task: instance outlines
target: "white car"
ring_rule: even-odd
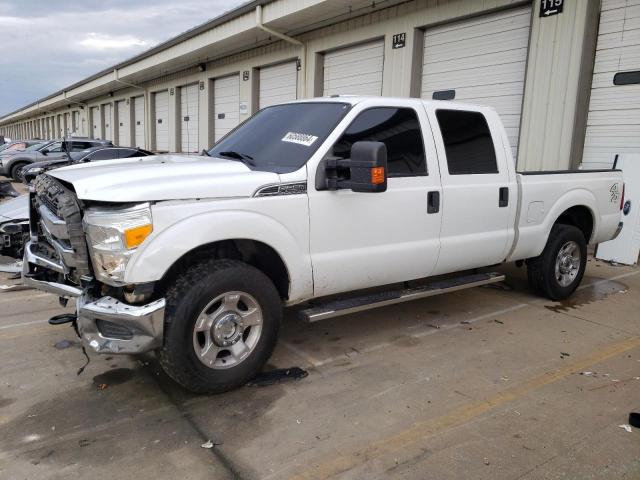
[[[578,287],[586,267],[587,245],[611,240],[620,229],[623,184],[620,170],[517,173],[505,130],[494,109],[455,103],[391,98],[340,97],[306,100],[265,108],[226,136],[203,157],[165,155],[67,167],[37,177],[31,196],[31,240],[25,249],[23,279],[32,286],[77,300],[77,315],[56,317],[53,322],[75,321],[85,344],[101,354],[156,352],[165,371],[187,389],[198,392],[221,392],[241,385],[257,373],[269,358],[276,342],[283,306],[302,304],[302,316],[309,321],[502,280],[503,276],[480,268],[513,261],[526,262],[532,291],[552,299],[565,299]],[[405,282],[437,276],[436,280],[413,287]]]

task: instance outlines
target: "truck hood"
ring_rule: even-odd
[[[240,161],[200,156],[158,155],[144,157],[79,164],[61,168],[48,172],[51,176],[73,185],[78,198],[85,200],[112,202],[137,202],[205,198],[222,198],[245,197],[252,196],[259,187],[280,182],[278,174],[269,172],[253,171]]]

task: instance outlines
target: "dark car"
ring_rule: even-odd
[[[22,172],[23,182],[28,184],[39,174],[49,170],[73,164],[102,160],[109,160],[148,156],[154,153],[135,147],[99,146],[76,152],[70,152],[68,157],[42,161],[34,163],[24,168]]]
[[[54,140],[35,144],[27,148],[23,151],[11,156],[0,156],[0,175],[13,178],[15,180],[22,180],[22,171],[24,167],[30,164],[46,160],[55,160],[67,158],[67,154],[64,150],[62,144],[63,140]],[[80,151],[97,146],[113,146],[112,142],[107,140],[101,140],[75,137],[66,140],[69,145],[68,150],[72,151]]]

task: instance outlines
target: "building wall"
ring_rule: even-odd
[[[323,26],[295,37],[304,43],[303,47],[279,40],[207,63],[204,71],[195,64],[185,70],[141,83],[139,89],[122,85],[110,95],[102,95],[63,107],[33,114],[26,112],[20,122],[9,125],[0,125],[0,131],[11,137],[36,135],[23,127],[26,121],[37,120],[42,126],[40,136],[54,138],[57,130],[46,121],[55,120],[59,113],[79,111],[81,128],[75,133],[79,135],[91,135],[90,109],[110,103],[114,112],[114,102],[143,94],[145,99],[145,126],[146,148],[153,148],[154,129],[153,92],[169,90],[169,151],[179,151],[179,88],[192,83],[199,84],[199,149],[208,148],[213,144],[213,79],[232,74],[240,74],[240,102],[248,106],[246,113],[241,113],[240,122],[256,111],[258,105],[256,79],[260,67],[299,58],[301,68],[298,74],[298,98],[307,98],[322,93],[322,60],[324,52],[374,39],[384,38],[383,96],[419,96],[422,71],[422,39],[426,28],[532,3],[531,29],[522,113],[518,158],[518,167],[523,170],[568,168],[578,163],[584,137],[584,118],[587,112],[600,0],[565,0],[563,14],[545,18],[539,18],[540,0],[529,2],[510,0],[412,0],[371,13]],[[406,47],[397,49],[392,48],[392,35],[406,32]],[[160,53],[127,70],[152,67],[161,57]],[[63,97],[51,99],[51,103],[73,99],[73,90]],[[235,23],[246,26],[247,18],[243,17]],[[184,47],[174,46],[170,51],[184,51]]]

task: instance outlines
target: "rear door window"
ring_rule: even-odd
[[[498,174],[498,170],[495,149],[490,131],[485,117],[482,113],[457,110],[437,110],[436,115],[444,143],[447,160],[449,175],[482,174]]]

